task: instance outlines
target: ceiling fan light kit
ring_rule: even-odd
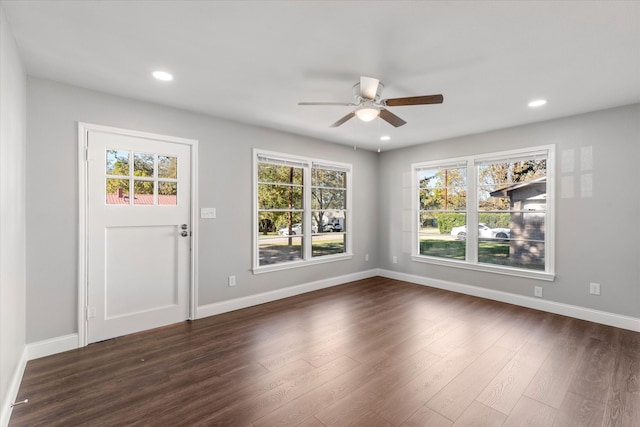
[[[371,121],[378,117],[395,127],[399,127],[407,123],[404,120],[389,111],[384,107],[407,106],[415,105],[438,104],[443,103],[443,97],[441,94],[387,99],[380,99],[384,85],[377,79],[371,77],[361,76],[360,81],[353,86],[353,90],[356,103],[322,102],[299,102],[298,105],[333,106],[343,106],[356,107],[355,110],[344,116],[329,127],[338,127],[355,116],[365,122]]]
[[[361,121],[368,122],[374,120],[380,114],[380,110],[373,105],[374,104],[369,102],[364,104],[363,106],[359,107],[355,110],[355,114]]]

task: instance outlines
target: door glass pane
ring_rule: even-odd
[[[169,156],[164,156],[158,155],[158,178],[168,178],[177,179],[177,158]]]
[[[158,182],[158,205],[177,205],[177,182]]]
[[[129,180],[119,179],[112,179],[110,178],[106,180],[106,204],[129,204]]]
[[[134,204],[139,205],[154,205],[154,181],[144,181],[134,180]]]
[[[154,177],[154,154],[138,153],[134,153],[134,176],[145,177]]]
[[[129,176],[129,152],[121,150],[110,149],[106,151],[106,175],[114,175]]]

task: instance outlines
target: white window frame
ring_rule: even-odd
[[[252,273],[256,274],[302,267],[312,265],[345,260],[353,258],[352,248],[353,230],[351,225],[352,213],[352,168],[351,164],[262,150],[253,148],[253,200],[252,204],[253,212],[253,264]],[[259,266],[258,189],[258,161],[260,157],[279,160],[285,164],[290,163],[303,169],[303,235],[302,260]],[[321,168],[333,168],[346,172],[346,194],[345,224],[346,244],[344,253],[314,257],[312,255],[312,169],[315,165]]]
[[[555,275],[555,144],[522,149],[474,155],[458,158],[416,163],[411,164],[412,178],[412,210],[413,214],[412,241],[412,260],[418,262],[521,277],[549,281],[554,281]],[[545,271],[539,271],[513,267],[478,263],[478,197],[477,164],[481,162],[507,160],[511,158],[534,157],[542,153],[546,154],[547,164],[546,179],[547,201],[545,221]],[[429,256],[420,254],[419,232],[420,228],[420,213],[418,175],[419,170],[427,168],[434,168],[466,162],[467,184],[467,199],[466,204],[467,234],[466,257],[465,261]]]

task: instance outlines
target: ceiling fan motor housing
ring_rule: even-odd
[[[353,89],[354,97],[360,102],[367,99],[367,98],[362,97],[361,92],[360,85],[360,81],[353,86]],[[379,83],[376,92],[375,98],[371,100],[377,103],[380,101],[382,92],[384,88],[384,86],[380,81]]]

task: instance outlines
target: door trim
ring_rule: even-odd
[[[79,186],[78,195],[79,199],[78,226],[78,309],[77,317],[78,321],[78,348],[87,346],[88,338],[87,317],[86,308],[88,304],[87,256],[88,244],[87,239],[88,193],[88,135],[91,131],[158,140],[166,142],[188,145],[191,151],[191,192],[190,196],[191,238],[191,247],[189,295],[189,320],[195,319],[198,288],[197,266],[198,256],[198,218],[196,214],[197,200],[197,160],[198,140],[170,136],[81,122],[78,122],[78,170]]]

